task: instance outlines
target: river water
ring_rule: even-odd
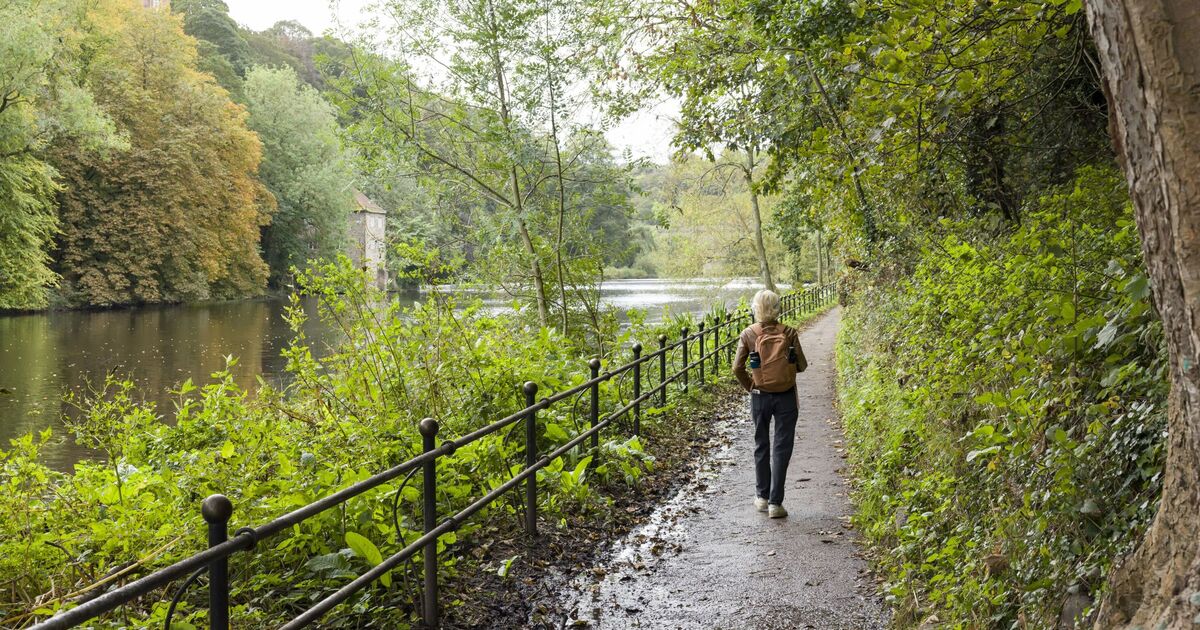
[[[169,416],[175,400],[169,392],[189,377],[200,386],[225,365],[225,356],[235,356],[239,361],[232,371],[240,386],[253,388],[259,375],[271,382],[283,380],[285,363],[280,354],[292,337],[283,315],[288,302],[281,298],[228,303],[154,307],[104,311],[67,311],[0,317],[0,449],[7,449],[11,438],[52,426],[59,437],[42,452],[47,464],[63,470],[90,453],[63,437],[61,419],[71,408],[62,399],[68,392],[84,390],[89,383],[99,385],[110,372],[136,381],[139,395],[155,402],[161,414]],[[619,310],[647,309],[649,321],[661,319],[664,313],[705,312],[716,302],[735,303],[742,297],[749,298],[759,286],[751,281],[671,280],[611,280],[602,286],[602,302]],[[313,301],[305,304],[311,316],[305,332],[314,350],[337,341],[336,333],[317,322]],[[395,297],[408,304],[421,296],[417,295]],[[503,300],[493,300],[490,305],[498,309],[506,308]]]

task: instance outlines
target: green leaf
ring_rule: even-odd
[[[1001,447],[998,445],[982,449],[969,451],[966,458],[966,462],[971,462],[979,457],[992,454],[998,452]]]
[[[514,556],[502,561],[497,571],[497,575],[500,577],[506,577],[508,574],[514,561],[521,557],[518,555]]]
[[[1075,319],[1076,310],[1073,303],[1069,301],[1064,301],[1061,305],[1060,316],[1065,321],[1071,321]]]
[[[566,442],[569,440],[569,436],[566,432],[560,425],[553,423],[547,423],[545,429],[545,437],[556,442]]]
[[[382,555],[376,546],[367,538],[355,532],[347,532],[345,536],[346,543],[355,554],[365,560],[372,566],[376,566],[382,562]]]
[[[1127,282],[1124,288],[1125,293],[1131,298],[1135,300],[1143,300],[1147,298],[1149,294],[1148,277],[1143,274],[1137,274]]]
[[[99,498],[101,503],[107,505],[112,505],[118,502],[120,498],[120,494],[116,485],[115,484],[111,484],[105,486],[102,490]]]
[[[1118,326],[1116,321],[1109,321],[1097,334],[1097,341],[1093,348],[1100,349],[1105,347],[1111,343],[1118,333]]]
[[[571,476],[576,483],[580,482],[588,466],[592,460],[592,456],[587,456],[580,461],[575,468]]]
[[[233,456],[235,452],[235,446],[232,442],[227,440],[222,447],[220,453],[221,457],[227,459]]]
[[[965,93],[971,91],[975,85],[975,76],[973,72],[967,71],[962,73],[957,77],[956,86],[959,92]]]

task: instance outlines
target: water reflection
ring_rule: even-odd
[[[170,417],[174,402],[169,392],[188,378],[199,384],[206,383],[212,373],[224,368],[226,355],[239,358],[232,372],[240,386],[253,387],[259,375],[275,383],[283,378],[285,363],[280,354],[292,337],[285,320],[286,300],[257,300],[232,303],[143,308],[100,312],[78,311],[0,317],[0,448],[8,448],[8,439],[52,425],[62,437],[60,417],[69,411],[62,401],[64,393],[102,382],[108,372],[135,380],[139,393],[157,404],[161,414]],[[706,312],[716,301],[735,303],[758,288],[750,282],[627,280],[606,282],[601,291],[604,304],[620,309],[646,308],[651,322],[662,317],[665,306],[672,312]],[[313,300],[302,303],[310,317],[305,332],[317,352],[327,344],[336,342],[337,332],[317,322]],[[45,452],[46,462],[62,469],[89,453],[62,438]],[[507,301],[485,300],[497,308],[507,307]],[[396,298],[410,303],[414,297]]]

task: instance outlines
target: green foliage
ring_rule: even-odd
[[[644,58],[683,104],[682,144],[700,147],[707,138],[729,138],[765,148],[772,162],[762,188],[783,193],[775,229],[796,258],[812,246],[813,231],[855,263],[842,277],[852,301],[840,349],[843,407],[858,475],[859,522],[875,546],[902,624],[919,624],[932,614],[949,627],[1051,627],[1067,594],[1096,595],[1114,558],[1136,540],[1158,493],[1165,392],[1161,328],[1147,299],[1136,235],[1107,137],[1105,104],[1080,2],[1072,0],[719,1],[704,3],[642,3],[641,34],[659,38]]]
[[[228,6],[223,0],[173,0],[172,9],[182,15],[184,31],[189,35],[212,44],[215,53],[221,56],[239,76],[243,76],[251,65],[251,51],[242,34],[242,30],[230,16]],[[234,86],[224,86],[228,89]]]
[[[1049,627],[1056,624],[1059,608],[1069,592],[1096,596],[1116,557],[1132,548],[1154,511],[1160,488],[1167,391],[1162,327],[1150,304],[1138,240],[1122,179],[1114,169],[1082,169],[1073,183],[1055,188],[1024,209],[1022,226],[1007,236],[963,238],[972,225],[946,225],[949,234],[922,251],[911,275],[893,282],[863,284],[839,340],[840,395],[856,476],[857,523],[872,543],[902,623],[917,622],[933,613],[951,627]]]
[[[312,87],[302,84],[291,68],[273,69],[257,66],[247,73],[242,93],[248,113],[247,125],[256,132],[263,146],[263,161],[260,167],[262,181],[274,196],[278,206],[271,223],[264,231],[263,247],[273,283],[285,284],[293,267],[305,268],[309,261],[332,261],[343,249],[346,239],[347,219],[353,208],[354,175],[340,145],[338,125],[332,108]]]
[[[47,248],[57,230],[57,222],[52,202],[57,186],[54,180],[56,172],[50,165],[29,155],[0,158],[0,310],[41,308],[47,305],[47,289],[57,283],[57,275],[50,270]]]
[[[605,264],[628,261],[629,177],[591,120],[599,108],[588,92],[574,89],[590,72],[596,33],[577,2],[392,0],[379,5],[376,19],[388,26],[361,38],[349,52],[351,59],[332,65],[330,85],[351,125],[350,134],[363,166],[385,188],[416,200],[396,205],[403,211],[389,222],[394,238],[441,248],[448,259],[461,260],[463,277],[503,291],[521,301],[540,324],[598,336],[597,286]],[[435,215],[441,227],[429,227],[423,219]]]
[[[318,69],[316,60],[321,49],[329,50],[327,44],[333,41],[315,37],[307,28],[292,20],[284,20],[261,32],[254,32],[237,24],[230,15],[227,4],[221,0],[173,0],[171,10],[183,16],[184,31],[197,40],[201,69],[213,75],[222,86],[241,103],[243,82],[251,68],[258,66],[293,69],[305,83],[319,90],[325,87],[324,77]]]
[[[33,1],[17,0],[0,5],[0,310],[41,308],[47,304],[47,290],[57,282],[47,251],[58,226],[53,204],[57,172],[40,156],[40,151],[54,141],[72,139],[88,152],[123,147],[125,142],[106,115],[98,108],[91,93],[80,84],[83,49],[81,45],[87,4],[74,0]]]
[[[51,435],[21,437],[0,458],[0,566],[13,588],[4,591],[2,624],[21,626],[62,606],[66,595],[133,561],[141,572],[161,567],[205,546],[199,501],[215,491],[229,495],[235,507],[231,528],[260,524],[416,455],[422,447],[416,424],[427,415],[440,420],[439,440],[454,439],[523,407],[522,382],[537,381],[544,396],[587,380],[586,355],[557,331],[529,327],[519,316],[488,314],[480,302],[461,304],[441,294],[405,310],[387,300],[344,258],[299,274],[304,291],[321,299],[315,315],[342,332],[344,343],[318,355],[301,333],[306,314],[298,302],[288,315],[297,337],[285,352],[291,385],[248,392],[237,387],[227,369],[201,387],[182,383],[168,424],[119,377],[76,403],[82,412],[72,426],[77,440],[101,450],[103,459],[78,463],[70,476],[38,464],[38,451]],[[234,622],[238,627],[267,627],[376,564],[421,534],[421,477],[388,483],[260,544],[255,552],[235,557]],[[627,418],[603,434],[599,452],[581,444],[541,473],[540,512],[550,524],[566,513],[607,509],[601,487],[637,483],[654,462],[637,439],[630,438]],[[524,458],[521,422],[511,428],[467,445],[438,460],[438,515],[451,515],[510,478]],[[322,622],[325,627],[408,627],[419,611],[419,567],[405,564]],[[439,542],[443,575],[451,575],[471,557],[458,551],[457,542],[471,537],[482,523],[517,523],[523,494],[511,492]],[[561,402],[539,413],[538,452],[554,450],[587,427],[586,398]],[[679,322],[663,327],[644,326],[635,315],[633,328],[605,340],[607,367],[626,361],[632,339],[652,340],[662,331],[677,335]],[[150,626],[163,621],[165,602],[133,606],[93,627]],[[601,386],[602,415],[624,404],[632,392],[628,378],[616,378]],[[175,619],[203,626],[203,591],[192,591]],[[646,407],[643,423],[652,428],[665,416]],[[673,352],[670,371],[678,369],[683,357]],[[672,407],[686,397],[673,386]]]
[[[786,190],[848,255],[859,257],[902,255],[920,245],[923,230],[934,228],[939,218],[978,216],[1002,225],[1019,223],[1021,207],[1047,186],[1065,183],[1077,167],[1108,155],[1105,108],[1079,3],[1060,0],[1005,0],[981,3],[970,0],[885,0],[881,2],[794,0],[766,3],[755,0],[724,0],[675,6],[646,1],[645,19],[634,22],[643,35],[661,43],[635,59],[683,101],[683,119],[678,140],[683,146],[702,146],[713,138],[724,138],[740,147],[760,147],[770,156],[772,169],[762,182],[763,190]]]
[[[63,279],[63,291],[72,303],[93,306],[233,298],[262,293],[267,270],[258,253],[259,229],[268,219],[273,200],[256,177],[262,145],[245,124],[245,111],[229,101],[228,94],[196,69],[196,50],[174,17],[114,0],[98,4],[91,14],[87,43],[91,56],[85,79],[97,99],[131,140],[129,149],[104,156],[90,153],[80,143],[63,143],[49,152],[64,181],[59,197],[61,229],[57,264]]]
[[[754,277],[759,275],[758,259],[753,242],[753,220],[748,184],[739,172],[739,163],[745,158],[735,152],[726,152],[715,164],[696,155],[682,155],[654,171],[643,171],[644,204],[654,227],[650,234],[651,244],[645,248],[641,260],[663,277]],[[768,257],[773,261],[785,258],[786,250],[771,231],[764,233],[764,243]],[[760,197],[765,222],[775,211],[777,198]],[[789,280],[791,273],[776,274],[776,279]]]

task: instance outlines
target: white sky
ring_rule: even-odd
[[[326,31],[351,29],[366,17],[366,8],[376,0],[225,0],[235,21],[253,30],[264,30],[278,21],[291,19],[301,23],[316,35]],[[619,157],[627,150],[633,158],[645,157],[664,164],[669,158],[671,137],[673,130],[672,119],[678,116],[678,105],[672,101],[667,101],[627,119],[606,134]]]

